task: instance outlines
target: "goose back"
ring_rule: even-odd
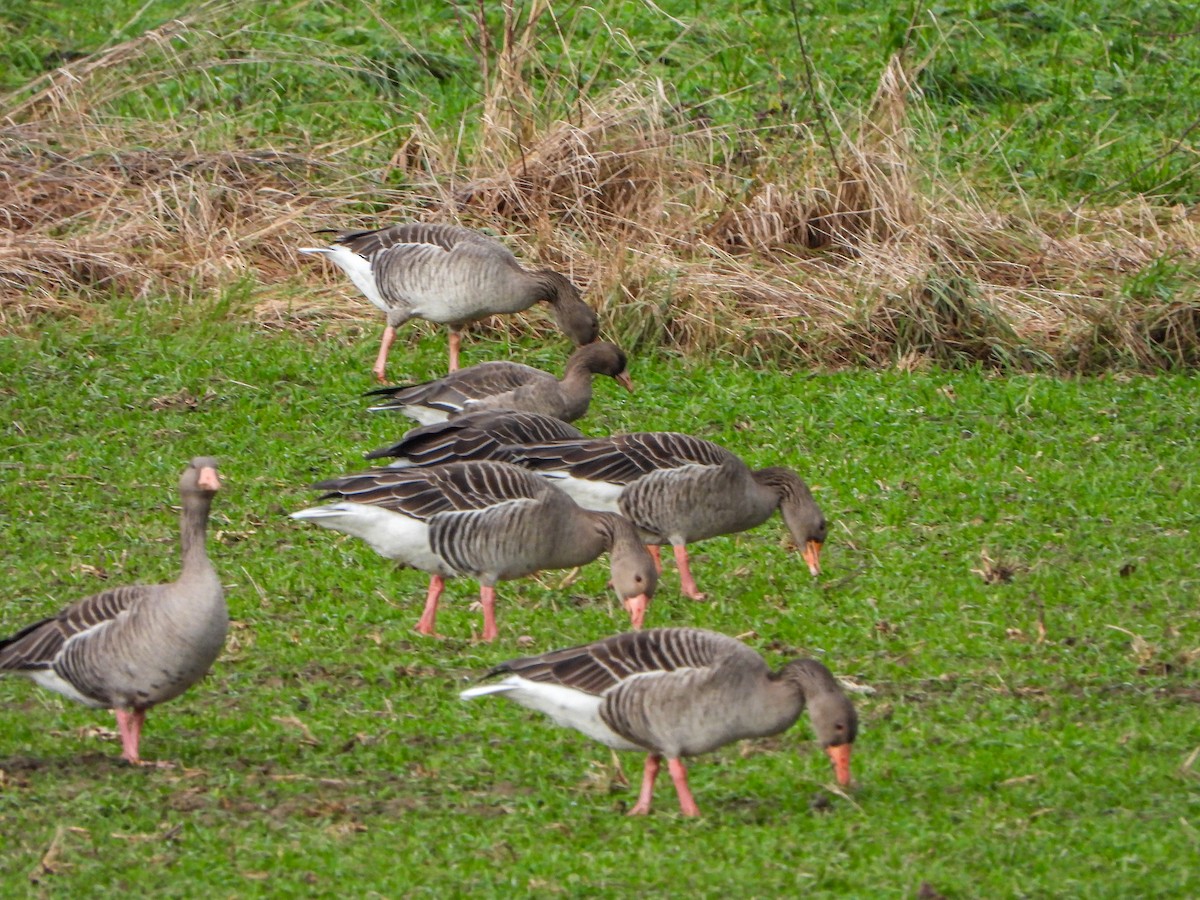
[[[394,468],[440,465],[454,461],[505,458],[502,448],[511,445],[583,437],[579,430],[558,418],[518,410],[485,409],[474,412],[467,412],[448,420],[416,428],[405,434],[400,441],[364,454],[367,460],[390,458],[396,460],[388,465]]]
[[[539,369],[507,361],[483,363],[453,372],[442,378],[414,385],[384,388],[369,392],[368,396],[384,396],[386,400],[370,407],[372,411],[398,411],[424,424],[441,421],[464,412],[485,409],[511,409],[549,415],[567,422],[573,421],[586,413],[592,397],[592,377],[597,374],[608,375],[628,390],[634,390],[628,373],[626,355],[612,343],[598,342],[581,347],[569,358],[561,380]]]
[[[548,481],[518,467],[498,461],[464,461],[426,468],[382,469],[321,481],[313,486],[326,492],[321,498],[380,509],[426,523],[429,547],[454,573],[471,575],[486,583],[518,577],[543,569],[581,566],[613,547],[619,538],[636,544],[636,533],[628,522],[582,509]],[[652,581],[643,570],[653,571],[653,561],[642,547],[632,563],[614,553],[614,569],[637,563],[638,574]]]
[[[745,530],[763,523],[780,504],[777,490],[758,481],[740,458],[719,445],[685,434],[670,432],[642,432],[604,438],[546,442],[514,448],[511,458],[518,464],[559,478],[558,484],[578,502],[591,508],[612,508],[612,503],[651,539],[679,544]]]
[[[330,257],[347,271],[360,289],[365,288],[353,271],[356,266],[347,254],[366,260],[372,288],[363,292],[388,313],[388,323],[394,327],[414,317],[458,327],[496,313],[515,313],[542,301],[553,303],[560,328],[577,344],[592,342],[598,336],[598,319],[582,300],[577,288],[562,274],[547,270],[526,271],[504,244],[479,232],[453,225],[429,223],[403,223],[376,230],[336,233]],[[306,252],[330,252],[305,247]]]

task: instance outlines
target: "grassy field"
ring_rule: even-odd
[[[531,261],[560,268],[585,287],[611,333],[630,349],[766,357],[784,365],[886,366],[917,357],[944,365],[1065,373],[1184,370],[1200,366],[1200,222],[1194,146],[1200,65],[1200,9],[1174,1],[990,2],[814,4],[665,2],[465,4],[401,2],[246,4],[116,0],[102,4],[34,2],[0,10],[0,204],[14,240],[0,243],[0,326],[82,310],[110,295],[205,297],[249,280],[265,320],[302,286],[325,311],[344,303],[319,265],[297,265],[293,248],[312,242],[312,231],[420,218],[491,228]]]
[[[121,763],[112,720],[13,678],[0,679],[0,896],[509,896],[1192,897],[1200,895],[1200,564],[1196,550],[1200,445],[1200,229],[1194,131],[1200,100],[1200,7],[1168,0],[952,0],[943,4],[647,1],[487,4],[301,0],[286,4],[34,0],[0,7],[0,172],[0,635],[115,583],[167,580],[177,571],[176,477],[189,456],[214,453],[223,465],[209,541],[235,619],[226,651],[205,683],[149,715],[142,752],[175,768],[136,770]],[[784,547],[782,522],[692,547],[705,604],[682,599],[669,561],[647,623],[702,626],[741,636],[776,663],[804,652],[864,686],[853,790],[840,793],[804,722],[778,738],[724,748],[691,769],[702,819],[682,820],[666,783],[650,818],[626,819],[641,767],[502,701],[459,702],[458,690],[501,659],[608,635],[627,623],[600,563],[501,586],[498,643],[476,644],[475,584],[451,582],[434,641],[413,634],[427,580],[387,564],[363,544],[287,518],[316,499],[308,483],[362,466],[361,453],[398,438],[406,423],[364,411],[380,324],[338,275],[295,258],[317,228],[376,225],[410,217],[491,228],[527,260],[567,271],[631,357],[637,395],[601,379],[584,431],[679,429],[721,442],[757,466],[789,464],[810,482],[832,525],[818,580]],[[540,313],[475,329],[464,362],[511,357],[557,372],[569,349]],[[420,325],[405,327],[390,366],[398,381],[442,374],[445,336]]]
[[[862,718],[853,791],[840,796],[803,722],[780,738],[737,745],[696,762],[692,779],[704,818],[681,820],[666,785],[649,819],[623,818],[632,797],[607,751],[507,703],[456,699],[465,680],[504,658],[620,631],[626,616],[605,590],[606,566],[593,563],[568,585],[559,572],[501,587],[497,644],[472,644],[474,583],[452,581],[438,642],[414,635],[425,577],[395,570],[362,544],[287,519],[312,499],[308,481],[360,466],[360,453],[398,435],[401,422],[363,410],[375,340],[350,327],[272,333],[246,323],[236,302],[201,310],[122,302],[97,310],[94,323],[49,323],[36,335],[0,338],[4,443],[0,568],[5,632],[114,582],[171,578],[177,563],[174,481],[187,456],[219,454],[225,477],[209,539],[236,619],[227,651],[204,684],[150,715],[142,752],[178,767],[136,771],[118,762],[111,720],[12,678],[0,682],[1,892],[72,896],[120,890],[166,895],[515,896],[782,896],[1191,896],[1196,893],[1199,616],[1197,609],[1197,381],[1191,377],[1069,379],[957,372],[799,374],[663,354],[634,360],[635,396],[601,382],[584,430],[683,429],[723,442],[757,465],[788,463],[807,477],[832,524],[823,575],[816,581],[782,544],[782,522],[696,546],[696,573],[711,602],[682,600],[670,563],[648,617],[651,625],[690,624],[742,635],[776,662],[803,651],[875,690],[857,698]],[[396,374],[424,378],[445,360],[441,335],[416,338],[396,354]],[[467,361],[513,354],[556,369],[566,342],[508,346],[475,340]],[[626,756],[623,769],[636,782],[641,760]]]

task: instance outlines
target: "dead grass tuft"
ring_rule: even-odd
[[[23,326],[45,315],[80,315],[113,294],[191,297],[250,282],[259,323],[271,328],[313,328],[372,317],[368,303],[330,267],[300,264],[294,252],[319,228],[368,227],[416,217],[490,228],[531,264],[559,269],[585,288],[608,336],[637,351],[659,346],[807,365],[955,366],[1092,371],[1115,366],[1151,370],[1200,366],[1199,215],[1137,198],[1108,209],[1038,209],[1025,197],[1000,206],[938,169],[933,133],[910,70],[898,56],[885,65],[873,100],[857,122],[834,122],[830,134],[718,128],[680,107],[662,83],[627,84],[604,96],[559,96],[579,80],[539,69],[540,35],[562,25],[545,2],[504,9],[490,25],[477,13],[462,13],[463,29],[484,80],[479,114],[488,122],[476,147],[461,147],[461,135],[437,134],[416,114],[405,136],[373,173],[344,161],[337,147],[286,153],[270,146],[205,151],[177,124],[117,120],[111,106],[153,81],[203,71],[229,36],[214,28],[226,3],[215,2],[143,36],[73,62],[0,100],[0,285],[0,325]],[[481,323],[494,332],[552,331],[548,317],[536,314]],[[398,171],[405,190],[380,188]],[[915,151],[917,132],[933,150]]]

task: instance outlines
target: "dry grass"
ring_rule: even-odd
[[[1196,215],[1137,199],[1106,209],[1034,209],[1022,198],[988,201],[938,171],[935,157],[912,149],[925,113],[900,57],[885,66],[874,100],[858,123],[835,123],[832,141],[804,131],[788,136],[700,124],[676,108],[662,84],[629,84],[599,99],[576,99],[570,119],[545,115],[530,84],[534,28],[547,9],[534,3],[525,19],[508,21],[501,42],[472,38],[487,80],[482,107],[488,138],[461,164],[460,136],[438,134],[418,119],[383,171],[403,170],[408,191],[388,190],[329,151],[282,152],[270,147],[209,152],[193,147],[180,129],[104,119],[105,105],[157,72],[195,64],[206,52],[196,24],[184,20],[80,61],[5,99],[0,137],[0,322],[14,327],[58,310],[76,314],[112,293],[190,296],[253,275],[262,322],[302,327],[329,310],[367,310],[342,301],[354,291],[326,269],[298,264],[294,251],[317,228],[369,225],[416,217],[483,226],[507,236],[525,259],[564,270],[585,287],[609,334],[634,349],[665,345],[691,352],[732,353],[821,365],[941,363],[1087,371],[1116,366],[1155,369],[1200,364],[1200,301],[1189,279],[1153,267],[1170,258],[1184,274],[1200,262]],[[324,286],[297,305],[298,282]],[[508,321],[488,327],[522,328],[526,322]]]

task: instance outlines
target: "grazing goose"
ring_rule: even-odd
[[[468,324],[494,314],[520,312],[543,300],[551,305],[558,327],[577,345],[589,344],[598,337],[598,320],[569,279],[554,270],[528,271],[501,242],[475,231],[451,225],[407,223],[381,229],[338,233],[330,248],[298,248],[301,253],[322,254],[341,267],[368,299],[386,314],[387,322],[373,374],[384,383],[387,356],[399,326],[413,317],[449,325],[450,371],[457,371],[461,330]]]
[[[546,480],[517,467],[494,461],[470,461],[425,468],[383,469],[331,479],[313,486],[328,492],[321,499],[340,498],[338,502],[292,513],[296,517],[364,539],[381,556],[432,573],[425,608],[415,630],[434,636],[437,605],[446,577],[466,574],[479,580],[484,622],[483,639],[490,642],[498,636],[494,608],[497,583],[541,570],[581,566],[609,550],[612,584],[630,613],[634,628],[640,628],[657,580],[656,567],[631,524],[619,515],[584,510]]]
[[[641,432],[602,438],[555,441],[504,448],[505,459],[548,476],[584,508],[619,511],[632,521],[651,544],[671,543],[680,573],[682,593],[695,600],[704,599],[690,570],[686,544],[693,541],[742,531],[760,525],[778,508],[812,575],[819,574],[819,554],[826,537],[826,520],[806,485],[793,471],[778,466],[751,471],[741,459],[720,445],[684,434],[668,432]]]
[[[629,815],[648,814],[654,782],[665,756],[684,816],[699,816],[682,758],[704,753],[741,739],[774,735],[788,729],[807,708],[815,733],[834,765],[837,781],[844,786],[850,783],[850,756],[857,729],[855,709],[825,665],[811,659],[796,659],[773,673],[759,654],[736,639],[714,632],[688,628],[673,628],[621,634],[589,644],[502,663],[487,674],[507,674],[503,681],[462,691],[463,700],[496,692],[614,749],[648,751],[639,796]]]
[[[627,370],[626,355],[614,343],[598,342],[578,348],[568,360],[561,380],[539,369],[508,361],[492,361],[465,368],[439,379],[414,385],[391,387],[371,391],[369,395],[385,395],[390,399],[370,409],[373,411],[397,410],[424,425],[443,421],[463,412],[481,409],[506,409],[533,412],[571,422],[586,414],[591,400],[593,374],[609,375],[630,392],[635,389]]]
[[[476,412],[463,413],[449,420],[411,429],[397,443],[365,453],[365,459],[395,458],[389,467],[428,466],[470,459],[498,459],[501,446],[583,437],[582,433],[571,425],[555,417],[520,411],[486,409]]]
[[[53,617],[39,621],[0,642],[0,671],[18,673],[89,707],[114,709],[126,761],[140,765],[139,740],[147,709],[178,696],[206,674],[223,647],[228,625],[228,613],[220,580],[206,553],[205,532],[212,498],[219,487],[216,459],[200,457],[193,459],[180,479],[182,568],[179,579],[169,584],[121,586],[83,598]]]

